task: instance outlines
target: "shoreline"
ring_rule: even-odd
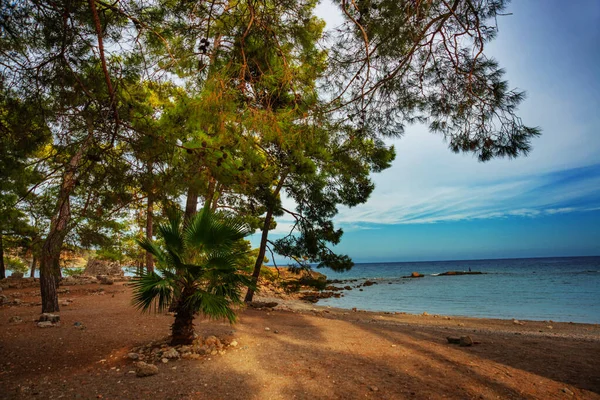
[[[392,322],[405,326],[412,326],[452,328],[456,330],[468,332],[476,329],[489,332],[513,334],[517,332],[524,335],[556,338],[567,337],[600,342],[600,324],[594,323],[551,321],[504,319],[500,318],[488,318],[434,314],[418,314],[403,312],[393,312],[343,308],[309,303],[298,299],[285,299],[269,296],[257,296],[255,301],[266,302],[275,302],[279,304],[273,310],[291,311],[299,313],[326,314],[339,317],[346,316],[364,320],[370,318],[375,322],[388,323]]]
[[[70,300],[68,306],[61,306],[60,325],[52,328],[38,328],[33,321],[39,317],[38,288],[5,289],[1,295],[20,300],[20,304],[0,306],[0,391],[6,399],[38,398],[171,399],[221,399],[234,400],[291,399],[415,399],[516,398],[539,399],[574,397],[600,400],[600,378],[597,374],[600,350],[600,325],[553,323],[551,330],[542,322],[488,319],[347,310],[268,296],[257,296],[256,301],[277,301],[276,308],[247,308],[240,310],[238,324],[196,318],[195,331],[203,339],[214,335],[230,345],[222,352],[193,359],[176,359],[155,362],[159,374],[142,378],[135,377],[135,364],[127,355],[134,349],[153,343],[165,343],[174,317],[168,314],[143,314],[131,307],[131,288],[121,281],[110,285],[91,284],[62,287],[60,302]],[[470,336],[474,344],[467,347],[449,343],[448,337]],[[6,323],[13,316],[21,316],[21,323]]]

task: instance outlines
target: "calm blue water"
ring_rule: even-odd
[[[344,297],[321,300],[318,304],[346,308],[356,307],[364,310],[405,312],[508,319],[545,320],[600,323],[600,257],[574,257],[570,258],[552,258],[419,262],[385,263],[370,263],[356,264],[350,272],[338,273],[326,268],[318,270],[331,279],[359,279],[358,282],[344,283],[337,286],[354,286],[367,280],[375,280],[378,284],[358,290],[344,291]],[[470,268],[474,271],[487,272],[483,275],[445,276],[432,276],[439,273],[453,270],[466,271]],[[424,274],[425,278],[411,279],[401,279],[414,271]]]

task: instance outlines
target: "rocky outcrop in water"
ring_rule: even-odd
[[[484,274],[483,272],[477,271],[446,271],[448,272],[440,273],[439,276],[446,276],[465,275],[477,275]]]

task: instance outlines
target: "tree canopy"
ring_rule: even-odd
[[[485,45],[497,35],[496,19],[501,16],[509,2],[501,0],[388,0],[342,1],[338,4],[344,23],[329,30],[315,12],[316,0],[175,1],[167,0],[16,2],[0,0],[0,120],[1,142],[0,218],[4,227],[28,226],[31,252],[40,262],[43,311],[58,311],[56,288],[60,275],[60,254],[65,242],[152,270],[154,261],[151,250],[144,255],[132,246],[134,238],[154,239],[154,222],[162,223],[173,210],[181,210],[184,222],[192,220],[200,205],[233,213],[262,234],[253,273],[255,283],[268,250],[286,257],[299,267],[326,266],[343,271],[353,266],[350,257],[332,251],[344,233],[334,222],[339,205],[352,207],[367,201],[374,188],[371,175],[390,167],[396,152],[384,139],[402,135],[408,124],[423,123],[446,139],[452,152],[473,152],[480,161],[526,154],[540,129],[524,125],[516,111],[525,94],[509,86],[497,61],[485,55]],[[269,240],[269,232],[284,213],[296,221],[287,237]],[[294,209],[283,207],[282,195],[293,201]]]

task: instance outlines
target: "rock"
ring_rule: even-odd
[[[11,276],[9,276],[9,278],[16,279],[23,279],[24,275],[22,272],[13,272]]]
[[[569,389],[565,387],[565,388],[562,389],[562,392],[570,396],[574,396],[576,394]]]
[[[24,302],[20,299],[16,298],[12,300],[12,304],[16,305],[20,305]]]
[[[277,306],[279,304],[276,302],[262,302],[255,301],[247,303],[248,307],[255,308],[273,308]]]
[[[376,282],[370,281],[368,280],[364,282],[363,286],[366,287],[371,286],[377,284]]]
[[[80,322],[75,322],[74,325],[75,328],[82,330],[86,329],[85,328],[84,324]]]
[[[87,264],[84,270],[83,275],[92,276],[96,276],[101,275],[115,277],[123,277],[124,273],[119,263],[104,260],[94,259],[90,259]]]
[[[98,275],[97,278],[100,283],[101,284],[110,285],[114,284],[114,280],[109,277],[110,276],[102,275]]]
[[[9,302],[8,297],[4,295],[0,295],[0,304],[4,304]]]
[[[69,306],[70,304],[69,302],[65,301],[64,301],[59,305],[64,306]]]
[[[219,349],[220,349],[224,346],[223,345],[219,339],[215,336],[208,336],[204,342],[205,346],[209,347],[213,347]]]
[[[429,313],[425,312],[423,312],[422,315],[425,316],[429,316]]]
[[[127,358],[131,360],[139,360],[140,357],[138,353],[137,353],[132,352],[127,354]]]
[[[369,386],[369,389],[374,392],[380,391],[379,390],[379,388],[378,387],[373,385],[374,386]]]
[[[41,322],[45,322],[58,323],[60,320],[60,316],[55,314],[47,313],[43,313],[40,317],[38,321]]]
[[[162,357],[161,362],[165,364],[168,363],[169,360],[167,358],[163,358]]]
[[[270,331],[270,328],[269,327],[265,327],[265,331]]]
[[[515,319],[512,320],[513,324],[518,325],[525,325],[525,323]]]
[[[174,348],[172,348],[167,351],[163,353],[163,357],[167,359],[177,359],[180,357],[180,353]]]
[[[56,326],[52,323],[53,322],[48,321],[37,322],[37,327],[42,328],[47,328]]]
[[[461,342],[461,338],[457,337],[450,337],[450,336],[446,338],[448,342],[448,343],[453,344],[460,344]]]
[[[158,367],[152,364],[149,364],[142,361],[140,361],[136,363],[136,370],[135,372],[137,377],[145,377],[154,375],[158,373],[159,372]]]
[[[9,318],[9,323],[13,324],[17,324],[23,322],[22,318],[19,316],[13,316]]]
[[[460,343],[459,343],[461,347],[468,347],[473,345],[473,341],[471,337],[469,336],[464,336],[460,337]]]
[[[448,272],[440,273],[439,276],[448,276],[467,275],[477,275],[484,274],[483,272],[475,271],[446,271]]]
[[[238,346],[238,342],[235,340],[234,340],[228,345],[232,347],[236,347]]]

